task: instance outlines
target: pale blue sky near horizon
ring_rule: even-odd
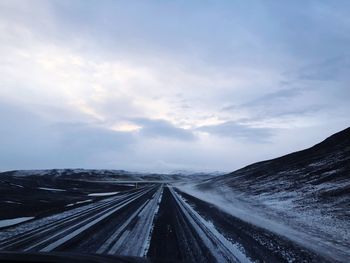
[[[0,0],[0,170],[55,168],[100,168],[138,171],[169,172],[178,170],[201,171],[231,171],[254,162],[275,157],[308,147],[349,126],[350,100],[350,1],[242,1],[99,1],[95,0],[75,1],[38,1]]]

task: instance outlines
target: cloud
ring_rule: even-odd
[[[243,107],[247,107],[254,106],[258,104],[269,104],[272,102],[279,100],[284,100],[292,98],[297,96],[304,91],[301,90],[296,88],[288,88],[286,89],[281,89],[277,91],[265,94],[262,96],[258,98],[248,102],[241,105]]]
[[[216,125],[204,126],[198,128],[199,131],[207,132],[214,135],[228,137],[233,138],[231,139],[241,140],[259,143],[264,143],[269,142],[274,133],[272,129],[264,128],[257,128],[251,127],[247,125],[241,124],[231,121]]]
[[[312,89],[308,88],[303,89],[299,88],[293,88],[287,87],[276,91],[265,94],[240,105],[229,105],[222,108],[222,112],[241,112],[243,117],[235,119],[235,121],[240,123],[246,127],[265,128],[269,129],[292,128],[298,126],[313,125],[320,114],[328,110],[330,106],[329,103],[322,101],[313,101],[314,94]],[[278,133],[277,129],[274,133]]]
[[[0,153],[0,167],[5,168],[66,167],[81,167],[90,166],[95,167],[103,164],[106,160],[100,159],[100,164],[95,163],[94,158],[109,153],[122,152],[127,152],[128,147],[136,141],[134,137],[131,133],[111,131],[98,124],[86,123],[55,123],[36,114],[29,111],[21,106],[7,103],[1,101],[0,112],[0,120],[1,124],[0,133],[0,142],[2,146]]]
[[[191,141],[195,139],[195,137],[192,131],[181,128],[179,128],[168,122],[164,120],[147,119],[143,118],[139,118],[131,120],[133,121],[137,124],[142,127],[140,131],[140,135],[142,136],[149,137],[161,137],[170,138],[174,139],[179,140]]]
[[[2,125],[0,129],[0,167],[23,168],[92,166],[119,168],[175,169],[234,169],[247,162],[271,157],[272,153],[280,153],[316,142],[313,138],[320,138],[348,126],[349,100],[349,34],[350,24],[347,12],[349,5],[347,1],[328,2],[310,1],[303,4],[291,2],[282,4],[275,1],[257,2],[237,1],[196,3],[151,1],[146,3],[130,1],[105,1],[99,5],[92,1],[22,1],[0,1],[0,120]],[[263,142],[269,142],[269,149],[265,150]]]
[[[329,81],[350,78],[348,73],[350,68],[350,56],[338,56],[336,57],[329,58],[319,62],[313,63],[302,68],[298,70],[298,74],[297,78],[301,79],[310,80],[314,80]]]
[[[82,123],[61,123],[53,125],[49,127],[57,131],[59,138],[59,144],[65,151],[69,151],[83,153],[88,153],[90,154],[95,152],[109,150],[118,151],[124,148],[129,145],[134,141],[131,133],[125,132],[120,132],[104,128],[97,125],[88,124]]]

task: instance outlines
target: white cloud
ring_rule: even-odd
[[[0,168],[34,168],[38,166],[92,166],[135,169],[194,169],[215,170],[237,168],[243,164],[283,153],[283,149],[296,150],[313,142],[310,129],[317,127],[317,137],[325,136],[347,125],[348,97],[346,70],[348,57],[340,54],[341,59],[315,59],[319,51],[329,50],[330,41],[326,35],[322,37],[325,41],[315,47],[314,53],[307,49],[313,40],[307,37],[291,41],[293,35],[285,29],[288,24],[299,25],[299,21],[292,20],[295,6],[283,16],[277,12],[278,5],[257,6],[258,13],[245,17],[241,13],[251,9],[244,4],[237,9],[205,5],[199,9],[178,4],[169,12],[167,5],[153,3],[148,6],[117,3],[100,5],[97,9],[80,3],[40,1],[25,3],[21,1],[1,1],[0,6],[0,98],[13,106],[2,106],[5,113],[0,115],[0,120],[7,127],[1,129],[1,140],[7,147],[0,149],[0,156],[6,156],[0,164]],[[319,12],[334,15],[332,8],[319,10],[306,6],[307,11],[318,17]],[[314,26],[301,11],[300,19],[310,27]],[[293,131],[304,132],[307,139],[291,136]],[[339,23],[346,29],[347,20],[341,15]],[[63,158],[66,152],[75,153],[70,159]],[[264,149],[264,138],[268,138],[269,150]],[[344,33],[338,32],[343,44]],[[153,8],[161,15],[154,17]],[[301,28],[297,33],[302,35],[305,29]],[[338,57],[331,52],[326,57]],[[124,15],[118,10],[126,10]],[[271,11],[277,16],[269,16]],[[321,29],[327,27],[321,23]]]

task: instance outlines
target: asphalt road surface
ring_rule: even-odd
[[[262,228],[257,227],[225,213],[214,206],[175,189],[161,184],[152,184],[142,188],[120,194],[86,205],[82,205],[62,213],[20,224],[0,231],[0,251],[88,253],[92,254],[146,257],[152,260],[161,260],[177,262],[335,262]]]

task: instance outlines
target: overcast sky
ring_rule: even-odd
[[[350,1],[267,1],[186,1],[63,1],[32,1],[0,0],[0,170],[46,168],[108,168],[138,171],[170,172],[177,170],[206,171],[231,171],[253,162],[275,157],[308,147],[349,126],[350,101]]]

